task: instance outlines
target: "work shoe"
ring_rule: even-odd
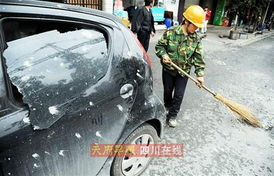
[[[169,126],[174,128],[174,126],[175,128],[177,124],[177,120],[175,119],[169,119],[168,124]]]

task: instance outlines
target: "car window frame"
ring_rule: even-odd
[[[3,101],[4,102],[8,101],[7,98],[7,87],[6,87],[7,85],[5,79],[5,64],[3,56],[2,58],[2,54],[3,52],[5,47],[4,44],[3,37],[1,29],[2,29],[2,25],[0,23],[0,55],[1,53],[0,59],[1,57],[0,64],[0,79],[1,83],[3,80],[3,84],[0,85],[1,87],[0,89],[2,89],[4,90],[0,92],[0,98],[2,99],[1,102]],[[8,111],[9,108],[4,105],[1,105],[0,108],[0,118],[4,112]]]
[[[1,41],[3,45],[1,49],[1,61],[3,65],[2,69],[5,83],[6,83],[6,95],[7,100],[9,100],[12,105],[18,108],[22,108],[25,106],[20,105],[16,99],[14,97],[11,80],[9,78],[5,64],[5,58],[3,57],[3,53],[8,46],[6,41],[5,38],[3,26],[3,21],[8,19],[17,20],[48,21],[48,22],[53,21],[53,22],[70,23],[78,25],[83,25],[88,27],[91,29],[95,29],[103,34],[106,40],[107,46],[108,67],[103,77],[105,76],[108,71],[109,67],[111,63],[114,51],[113,50],[113,44],[114,26],[95,22],[95,21],[90,20],[88,24],[86,20],[73,17],[69,18],[67,17],[63,17],[66,19],[62,19],[61,20],[62,16],[45,16],[41,17],[37,16],[31,16],[26,17],[22,15],[23,16],[9,17],[4,17],[0,19],[0,29]]]
[[[10,89],[12,92],[11,83],[6,81],[9,80],[8,76],[6,72],[6,62],[4,56],[3,58],[3,53],[6,47],[7,47],[5,42],[4,39],[2,23],[0,23],[0,48],[1,70],[0,68],[1,74],[1,78],[3,81],[4,85],[2,85],[4,90],[4,94],[2,95],[0,95],[3,100],[5,107],[0,109],[0,118],[6,115],[14,112],[18,110],[24,109],[26,107],[20,106],[16,106],[16,104],[13,99],[14,99],[12,94],[11,96],[11,94]],[[12,100],[9,98],[12,96]]]
[[[0,70],[0,80],[3,80],[5,83],[4,72],[4,62],[2,58],[2,54],[4,50],[5,46],[3,46],[4,44],[2,32],[1,28],[2,30],[2,26],[0,23],[0,51],[1,57],[0,55],[1,59],[0,67],[1,65]],[[6,93],[6,87],[4,92],[3,92],[4,94],[2,95],[0,91],[0,97],[4,97]],[[5,84],[4,85],[0,85],[4,87],[7,85]]]

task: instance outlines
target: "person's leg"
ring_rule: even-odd
[[[175,89],[173,98],[172,103],[172,105],[169,111],[168,117],[171,119],[176,119],[177,115],[180,110],[180,107],[184,96],[185,90],[187,83],[188,78],[186,76],[184,77],[180,76],[182,75],[177,74],[175,84]]]
[[[143,46],[146,52],[147,50],[148,52],[149,47],[150,35],[150,33],[148,32],[146,32],[145,38]]]
[[[205,19],[203,22],[203,27],[202,25],[201,32],[202,34],[205,33]]]
[[[145,35],[144,36],[144,31],[140,31],[137,33],[137,37],[139,41],[142,45],[144,45]]]
[[[207,28],[208,20],[205,20],[205,24],[204,28],[205,26],[204,32],[206,33],[207,32]]]
[[[165,68],[163,68],[162,73],[162,78],[164,90],[164,104],[167,110],[168,109],[171,107],[172,103],[172,95],[175,83],[175,81],[176,77],[172,76],[171,74],[166,71],[165,72]]]
[[[148,32],[144,31],[139,31],[137,35],[139,37],[137,37],[140,42],[145,50],[146,52],[148,50],[149,44],[150,34]]]

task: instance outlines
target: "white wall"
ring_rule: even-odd
[[[103,5],[102,3],[103,8],[103,12],[104,10],[105,12],[113,14],[113,1],[111,0],[103,0]]]
[[[168,11],[172,11],[173,12],[173,16],[174,20],[177,20],[178,7],[179,3],[180,0],[159,0],[160,3],[164,5],[160,6],[164,8]]]

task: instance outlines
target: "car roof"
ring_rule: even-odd
[[[115,22],[117,24],[122,24],[122,23],[118,18],[113,15],[99,10],[87,8],[76,6],[70,5],[63,3],[48,2],[35,0],[0,0],[0,5],[16,5],[21,6],[38,7],[49,8],[53,9],[60,10],[75,12],[87,14],[96,16],[106,18],[110,20]]]

